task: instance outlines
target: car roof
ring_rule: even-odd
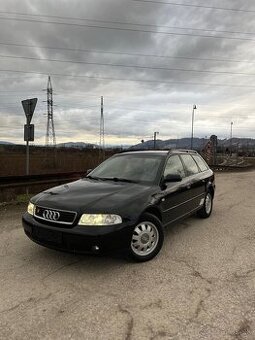
[[[197,151],[193,150],[183,149],[173,149],[169,150],[130,150],[124,151],[118,154],[129,154],[154,155],[164,155],[166,156],[170,154],[198,154]]]

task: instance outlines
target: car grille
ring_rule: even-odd
[[[48,208],[44,207],[36,206],[34,216],[39,219],[40,219],[41,222],[45,222],[49,223],[57,224],[72,225],[78,213],[74,212],[61,210]]]

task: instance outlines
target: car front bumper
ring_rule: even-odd
[[[115,250],[128,248],[130,243],[134,223],[130,222],[125,222],[119,225],[111,226],[81,226],[77,225],[70,228],[63,225],[55,226],[42,223],[35,219],[32,215],[25,213],[22,218],[22,222],[25,234],[33,241],[43,246],[59,250],[77,253],[103,253]]]

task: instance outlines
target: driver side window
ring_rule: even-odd
[[[167,162],[164,173],[164,177],[170,174],[173,175],[180,175],[183,179],[185,176],[185,172],[181,161],[178,155],[174,155],[170,157]]]

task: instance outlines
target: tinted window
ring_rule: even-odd
[[[203,158],[198,155],[193,155],[192,157],[194,158],[199,167],[201,171],[205,171],[208,170],[208,166],[204,160]]]
[[[175,174],[181,175],[182,178],[185,177],[185,174],[183,166],[181,161],[179,157],[180,156],[175,155],[173,156],[172,156],[168,159],[164,173],[164,177],[170,174],[176,175]]]
[[[193,158],[189,155],[188,154],[186,155],[181,155],[181,157],[184,163],[187,173],[188,176],[199,173],[200,171],[196,163]]]

